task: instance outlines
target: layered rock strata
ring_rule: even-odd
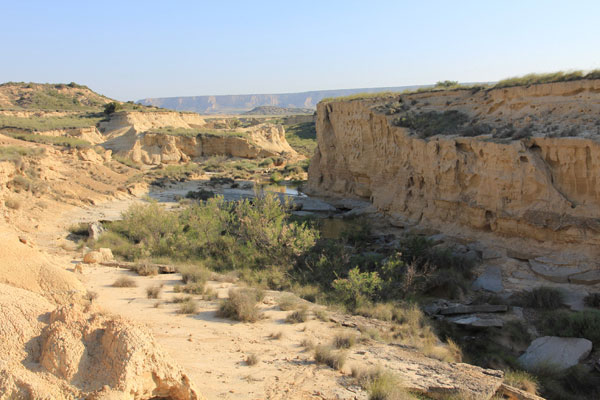
[[[327,102],[318,104],[317,128],[318,146],[310,167],[308,189],[313,194],[340,197],[356,197],[370,199],[379,210],[412,223],[419,223],[443,230],[451,227],[466,228],[512,237],[535,239],[540,241],[598,246],[600,242],[600,143],[600,80],[582,80],[578,81],[499,89],[442,91],[399,95],[386,98]]]

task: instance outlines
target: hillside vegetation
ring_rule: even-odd
[[[0,85],[0,108],[11,110],[33,110],[56,111],[100,111],[104,105],[113,100],[94,92],[86,86],[80,85],[75,83],[63,84],[15,83],[16,82],[9,82]]]
[[[460,84],[456,81],[442,81],[438,82],[433,86],[423,87],[401,91],[368,92],[356,93],[345,96],[331,97],[323,98],[320,102],[359,100],[360,99],[393,97],[399,94],[407,94],[451,90],[473,90],[477,91],[487,89],[494,89],[537,84],[563,82],[587,79],[600,79],[600,70],[596,69],[588,72],[580,71],[573,71],[569,72],[561,71],[550,73],[532,73],[517,77],[506,78],[494,84],[484,84],[466,85]]]

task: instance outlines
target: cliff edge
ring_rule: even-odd
[[[390,97],[322,102],[317,107],[317,131],[318,147],[310,165],[308,189],[313,194],[338,197],[357,197],[370,199],[380,211],[409,223],[417,223],[443,230],[470,230],[474,232],[489,232],[497,236],[533,239],[544,242],[583,245],[591,250],[600,244],[600,192],[597,187],[600,177],[600,80],[584,80],[505,88],[448,90],[395,95]]]

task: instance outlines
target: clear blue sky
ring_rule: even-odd
[[[600,68],[600,1],[457,0],[437,1],[284,1],[108,1],[19,1],[1,0],[0,81],[75,82],[87,85],[100,93],[122,100],[134,100],[149,97],[219,94],[276,93],[312,90],[428,84],[447,79],[465,82],[490,81],[531,72]]]

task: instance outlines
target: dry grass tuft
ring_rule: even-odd
[[[295,309],[298,305],[298,298],[295,296],[290,294],[286,294],[281,296],[278,302],[278,305],[281,311],[287,311]]]
[[[180,303],[179,307],[177,311],[180,314],[193,314],[197,313],[198,309],[198,303],[194,300],[191,298],[189,298],[185,301]]]
[[[369,400],[412,400],[417,398],[408,393],[402,386],[401,381],[394,374],[379,367],[368,369],[364,369],[354,365],[351,369],[353,378],[355,379],[356,383],[368,391],[369,395]]]
[[[537,395],[538,393],[538,388],[539,384],[536,378],[530,374],[524,371],[516,371],[510,370],[506,372],[504,378],[504,382],[509,385],[525,391],[529,393]]]
[[[326,310],[322,309],[316,309],[312,312],[314,312],[315,317],[321,321],[325,322],[329,322],[330,321],[328,312]]]
[[[156,285],[148,287],[146,289],[147,298],[150,299],[159,299],[162,291],[163,286],[162,284],[160,285]]]
[[[236,320],[244,322],[257,322],[261,317],[257,304],[262,295],[260,292],[255,289],[245,288],[243,289],[229,289],[229,298],[222,301],[218,310],[217,311],[217,316]]]
[[[136,287],[137,285],[133,279],[129,277],[124,276],[117,279],[112,285],[114,287],[125,288],[129,288]]]
[[[259,356],[253,353],[247,356],[245,360],[246,365],[251,366],[258,364],[260,360]]]
[[[158,275],[159,271],[158,267],[154,265],[145,264],[141,264],[137,266],[136,266],[135,270],[139,275],[144,276],[154,276]]]
[[[320,364],[324,364],[334,369],[339,370],[342,368],[345,363],[346,359],[346,353],[342,351],[336,351],[330,346],[326,346],[320,345],[315,347],[314,358],[316,363]]]
[[[16,197],[7,197],[4,202],[5,202],[5,206],[8,208],[16,210],[21,208],[21,204],[22,206],[21,200]]]
[[[340,349],[348,349],[352,347],[356,344],[357,336],[349,333],[342,333],[344,334],[339,334],[335,336],[332,343],[335,348]]]
[[[315,344],[312,340],[308,338],[305,338],[301,341],[300,345],[306,349],[309,350],[311,350],[315,348]]]
[[[276,333],[271,333],[269,336],[270,339],[277,340],[281,339],[283,337],[283,333],[284,332],[280,331]]]
[[[299,323],[306,322],[308,319],[308,312],[306,307],[303,307],[291,313],[286,317],[285,321],[288,323]]]

